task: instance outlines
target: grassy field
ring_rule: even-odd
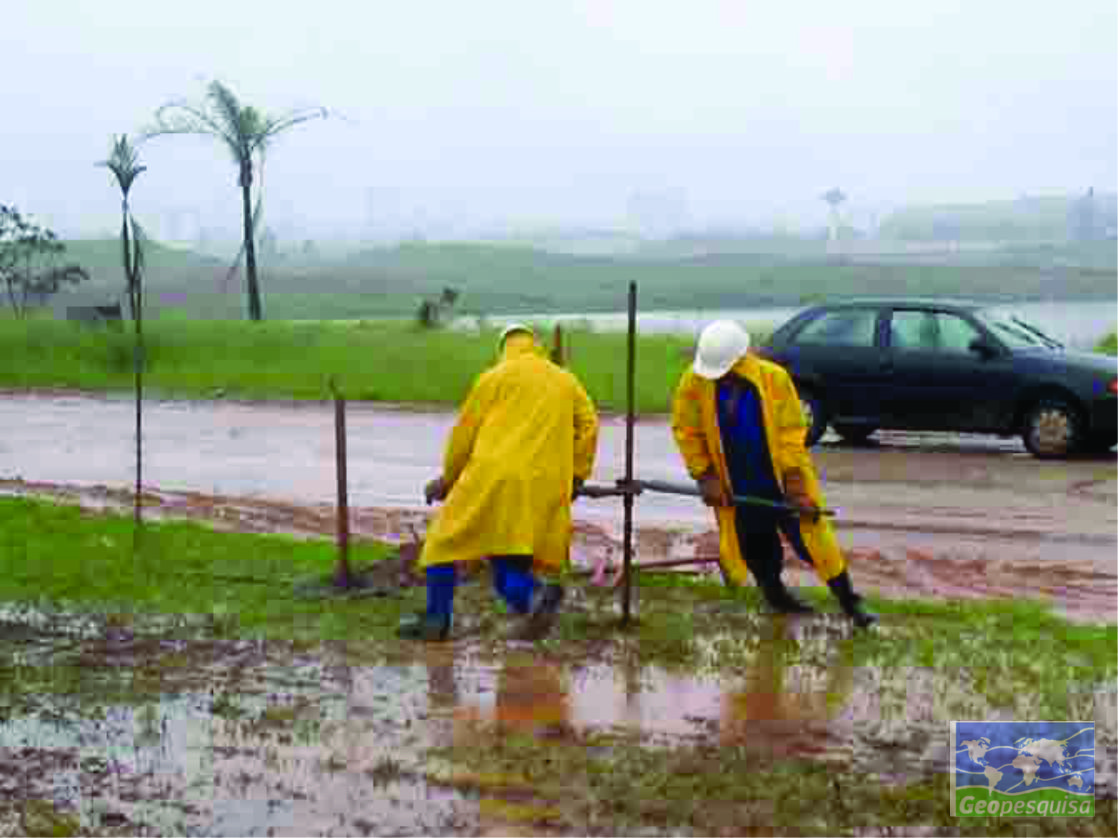
[[[1101,341],[1097,347],[1097,351],[1113,355],[1118,355],[1118,332],[1111,332],[1106,338]]]
[[[328,399],[328,377],[334,374],[347,397],[358,400],[457,404],[464,398],[477,375],[495,359],[497,332],[468,333],[444,330],[419,330],[408,322],[298,323],[268,322],[252,325],[236,321],[155,320],[147,327],[149,392],[166,396],[197,397]],[[127,391],[133,386],[132,334],[80,327],[66,322],[40,319],[23,321],[0,320],[0,388],[68,388]],[[565,332],[571,367],[601,409],[622,410],[625,404],[625,335]],[[641,337],[635,394],[640,412],[666,412],[670,393],[690,358],[688,339],[670,336]]]
[[[617,258],[553,253],[527,247],[448,243],[414,244],[357,253],[345,259],[311,264],[263,260],[260,273],[267,319],[340,319],[413,315],[422,298],[436,296],[447,286],[460,291],[459,309],[467,315],[623,311],[629,280],[638,281],[641,310],[705,309],[797,305],[820,298],[877,295],[969,296],[995,300],[1062,299],[1113,299],[1116,276],[1114,262],[1101,266],[1051,266],[1060,250],[1037,256],[1035,265],[829,264],[819,255],[768,253],[712,253],[696,256]],[[145,282],[150,306],[194,318],[233,319],[244,317],[243,276],[226,283],[226,263],[199,254],[151,245]],[[123,284],[116,242],[110,241],[70,242],[68,255],[91,271],[92,281],[55,297],[54,307],[107,301],[120,295]]]
[[[329,323],[209,321],[166,319],[150,321],[147,328],[148,358],[146,385],[150,394],[171,397],[316,400],[330,397],[328,378],[335,375],[346,397],[357,400],[456,405],[464,398],[477,375],[495,359],[496,331],[475,333],[444,330],[420,330],[409,322],[377,320]],[[131,332],[88,328],[50,319],[0,320],[0,388],[64,388],[126,392],[133,387]],[[622,411],[625,405],[625,334],[567,330],[564,338],[572,368],[601,410]],[[643,413],[666,413],[675,384],[691,359],[692,341],[684,336],[639,336],[636,394],[637,410]],[[1113,334],[1099,345],[1099,351],[1118,354],[1118,338]]]
[[[520,667],[610,665],[637,674],[649,664],[684,677],[715,673],[761,678],[764,690],[811,682],[835,714],[853,696],[855,673],[875,673],[880,708],[848,760],[824,762],[747,747],[763,730],[726,743],[700,730],[667,746],[621,728],[574,730],[551,725],[543,736],[523,724],[478,726],[469,739],[448,738],[428,753],[394,753],[395,766],[419,764],[421,782],[458,788],[508,820],[573,834],[744,834],[837,835],[894,826],[936,828],[963,835],[1010,834],[1013,826],[1038,835],[1114,835],[1115,801],[1099,798],[1095,818],[1004,822],[950,818],[948,777],[921,754],[947,740],[946,718],[1084,719],[1096,716],[1095,698],[1118,678],[1118,628],[1067,623],[1022,600],[938,603],[869,599],[884,621],[872,635],[829,632],[821,619],[818,629],[784,637],[780,619],[761,615],[755,589],[728,591],[714,582],[644,574],[638,578],[639,618],[630,632],[616,630],[615,595],[589,587],[581,604],[565,609],[553,634],[528,652],[507,644],[487,585],[463,584],[456,608],[457,666],[467,667],[473,650]],[[386,661],[400,671],[440,658],[392,636],[398,618],[423,603],[422,586],[374,599],[305,600],[292,595],[299,580],[327,574],[333,557],[330,545],[281,537],[229,534],[186,523],[149,524],[136,551],[130,520],[20,499],[0,499],[0,598],[11,620],[24,607],[45,615],[72,653],[77,643],[81,665],[36,660],[14,651],[4,672],[7,719],[49,717],[58,730],[125,704],[157,706],[183,690],[206,691],[209,671],[194,663],[217,639],[268,638],[295,647],[268,645],[276,665],[302,666],[328,642],[329,661],[351,660],[358,667]],[[315,702],[267,705],[268,736],[291,736],[325,722],[326,712]],[[210,713],[233,719],[261,713],[251,678],[214,685]],[[113,631],[164,651],[149,658],[105,657]],[[368,543],[356,547],[355,560],[375,569],[386,551]],[[912,718],[914,676],[935,717]],[[2,643],[18,651],[25,633],[14,620]],[[64,629],[78,618],[91,618],[98,631],[79,635]],[[82,702],[79,716],[58,714],[59,697]],[[834,610],[822,588],[800,592],[825,610]],[[776,698],[747,691],[726,698],[747,703]],[[251,754],[259,732],[238,739],[239,755]],[[172,620],[150,637],[151,615],[172,615]],[[809,697],[790,686],[784,697],[798,705]],[[72,824],[70,830],[28,834],[99,834]],[[20,803],[18,792],[0,802],[0,813]],[[27,748],[22,759],[40,760],[40,748]],[[532,701],[549,703],[558,696],[533,694]],[[119,673],[110,680],[96,666]]]

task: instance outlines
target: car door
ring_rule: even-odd
[[[872,424],[876,427],[881,414],[881,398],[889,381],[885,352],[880,335],[883,320],[881,310],[874,306],[828,308],[801,327],[790,339],[784,351],[784,362],[796,380],[812,387],[822,401],[830,421]]]
[[[918,430],[937,430],[961,432],[998,430],[1003,412],[1001,408],[1012,390],[1012,372],[1007,354],[985,355],[971,348],[975,340],[987,338],[985,330],[963,312],[914,307],[910,308],[895,307],[891,313],[886,332],[892,369],[891,382],[883,405],[888,426]]]

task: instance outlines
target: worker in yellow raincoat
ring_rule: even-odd
[[[700,335],[694,362],[681,378],[673,402],[673,434],[691,476],[696,480],[705,502],[715,509],[720,535],[720,563],[727,580],[742,585],[751,571],[768,604],[777,611],[791,613],[812,611],[789,592],[781,578],[783,559],[782,534],[798,557],[811,564],[856,624],[865,628],[877,619],[861,609],[861,597],[855,594],[830,522],[817,513],[823,501],[811,459],[805,447],[806,427],[799,398],[789,375],[782,367],[749,353],[749,334],[737,324],[723,319],[710,324]],[[806,511],[800,514],[759,504],[734,504],[730,498],[744,496],[796,506]]]
[[[529,327],[517,324],[506,328],[500,337],[501,360],[478,378],[449,437],[442,474],[426,487],[427,502],[447,501],[432,521],[419,562],[427,576],[427,607],[424,613],[400,626],[400,636],[432,640],[445,639],[450,631],[458,563],[490,559],[495,588],[514,612],[528,617],[520,636],[538,637],[548,630],[563,599],[562,586],[540,582],[532,570],[556,572],[567,564],[571,529],[570,504],[580,485],[590,476],[595,456],[598,426],[595,408],[576,376],[544,358]]]

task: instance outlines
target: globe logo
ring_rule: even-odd
[[[1002,817],[1073,816],[1092,817],[1094,813],[1095,726],[1093,721],[1041,721],[1019,722],[955,721],[951,723],[952,748],[951,783],[951,814],[957,817]]]

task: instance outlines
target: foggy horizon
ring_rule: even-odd
[[[516,4],[361,6],[324,0],[313,5],[314,18],[254,1],[236,6],[205,0],[157,13],[131,0],[104,7],[69,1],[7,10],[0,40],[17,82],[0,92],[6,116],[0,197],[69,237],[113,232],[119,224],[119,194],[107,171],[93,165],[107,156],[113,135],[151,125],[158,106],[174,99],[202,100],[208,80],[221,79],[245,102],[272,114],[311,104],[328,107],[331,117],[294,128],[271,145],[264,173],[264,227],[317,239],[358,239],[395,228],[455,237],[538,228],[631,228],[639,194],[663,197],[665,229],[823,227],[828,212],[819,195],[836,185],[846,193],[852,223],[865,223],[903,205],[961,203],[1116,190],[1118,173],[1118,13],[1113,3],[1091,0],[1072,7],[1029,8],[1007,2],[937,4],[932,10],[874,1],[838,6],[795,2],[775,8],[704,2],[669,9],[634,3]],[[161,137],[141,145],[141,162],[149,167],[131,193],[138,220],[158,229],[170,217],[195,215],[208,230],[238,233],[241,209],[236,170],[225,150],[209,138]]]

